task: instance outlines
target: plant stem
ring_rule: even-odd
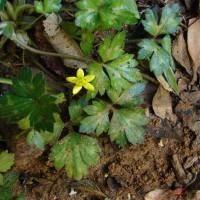
[[[11,79],[0,77],[0,83],[12,85],[13,84]]]
[[[152,82],[156,84],[159,84],[159,82],[155,79],[148,75],[143,73],[141,73],[143,78],[144,79]]]
[[[64,11],[78,11],[78,8],[71,8],[67,7],[63,7],[59,10]]]
[[[28,29],[32,26],[40,19],[45,15],[43,14],[38,17],[32,22],[23,28],[24,31]]]
[[[74,60],[76,60],[84,62],[88,64],[88,63],[95,62],[93,59],[83,58],[77,56],[73,56],[68,54],[62,54],[50,52],[42,51],[35,49],[25,44],[16,38],[13,38],[14,41],[26,49],[34,53],[40,54],[43,55],[55,56],[59,57],[66,58]]]

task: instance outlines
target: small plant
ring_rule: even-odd
[[[153,36],[153,39],[145,39],[137,45],[141,48],[139,52],[138,59],[150,59],[150,70],[154,72],[155,76],[158,77],[164,73],[166,80],[176,93],[178,93],[178,88],[175,77],[174,73],[175,67],[171,53],[171,40],[169,34],[173,34],[177,31],[182,20],[182,18],[178,16],[179,14],[179,8],[177,4],[172,4],[174,5],[168,6],[168,5],[163,8],[161,17],[159,20],[157,13],[151,9],[147,9],[145,17],[147,19],[142,21],[144,28],[149,34]],[[157,42],[156,39],[159,36],[164,36],[164,37]]]
[[[126,34],[122,29],[123,23],[130,24],[136,24],[138,19],[140,18],[135,0],[113,0],[109,1],[103,0],[98,0],[95,2],[91,0],[81,0],[76,3],[79,10],[75,13],[75,29],[81,36],[81,40],[80,44],[85,54],[89,54],[93,46],[94,36],[93,32],[111,29],[117,30],[116,34],[112,37],[108,35],[98,44],[94,50],[96,54],[96,59],[86,58],[82,58],[56,53],[42,52],[27,45],[16,36],[16,31],[15,21],[10,22],[6,21],[0,23],[1,33],[6,37],[11,39],[23,47],[36,53],[64,57],[85,62],[85,72],[79,66],[76,72],[73,68],[71,72],[77,73],[77,77],[74,76],[66,77],[67,81],[73,84],[72,93],[66,93],[72,101],[68,102],[68,121],[63,122],[60,117],[60,113],[59,104],[65,101],[64,93],[59,93],[55,95],[55,90],[46,86],[43,75],[40,73],[33,76],[30,69],[26,67],[22,69],[18,76],[12,79],[12,90],[0,97],[0,117],[7,118],[8,123],[17,123],[19,127],[26,130],[29,145],[45,150],[45,145],[50,144],[52,147],[49,159],[53,162],[56,169],[65,168],[69,176],[79,180],[87,173],[89,166],[97,164],[99,160],[101,149],[96,139],[91,136],[95,135],[108,134],[110,138],[111,142],[116,142],[119,147],[124,147],[128,142],[132,144],[139,144],[144,142],[144,133],[143,126],[148,124],[148,119],[145,114],[145,110],[141,106],[141,94],[145,88],[146,82],[143,78],[141,73],[137,68],[138,63],[132,54],[126,53],[124,49]],[[169,84],[175,92],[178,92],[174,71],[175,67],[171,54],[171,40],[169,34],[173,34],[177,30],[182,18],[178,17],[179,7],[175,4],[172,6],[164,6],[160,21],[154,11],[147,9],[146,16],[146,20],[142,21],[144,28],[154,38],[142,40],[138,45],[141,48],[138,54],[139,59],[150,59],[150,70],[153,71],[156,77],[164,75]],[[58,12],[61,7],[61,0],[34,1],[34,8],[36,12],[46,16],[51,12]],[[64,127],[68,127],[68,133],[63,133],[61,139],[59,138]],[[83,87],[89,91],[81,90]],[[2,9],[5,5],[1,4]],[[73,95],[77,95],[75,99]]]

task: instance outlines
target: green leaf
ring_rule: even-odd
[[[91,50],[93,47],[94,36],[92,32],[88,30],[84,30],[82,33],[81,38],[80,46],[82,50],[85,54],[89,54],[91,51]]]
[[[97,94],[98,92],[101,96],[104,95],[105,91],[109,89],[110,85],[110,81],[108,77],[104,71],[102,66],[100,64],[96,63],[91,63],[93,64],[90,64],[88,69],[87,70],[88,74],[92,74],[95,75],[95,78],[91,83],[94,87],[95,88],[94,91],[88,91],[87,94],[87,99],[89,99],[94,98]]]
[[[19,175],[19,173],[17,172],[11,172],[4,175],[4,186],[7,187],[12,187],[18,179]],[[0,193],[1,195],[1,191]]]
[[[175,75],[172,69],[173,68],[168,67],[168,68],[164,70],[164,74],[166,79],[167,79],[167,81],[174,91],[178,94],[178,85],[177,84]]]
[[[80,124],[79,130],[80,132],[89,134],[94,132],[95,131],[98,136],[104,132],[107,132],[109,124],[109,109],[107,105],[101,101],[92,101],[93,105],[91,105],[84,107],[84,110],[89,116],[85,118],[81,121],[81,126]]]
[[[178,92],[178,87],[176,81],[175,74],[174,76],[173,70],[175,69],[175,65],[172,57],[171,50],[171,40],[169,35],[166,35],[160,42],[162,46],[160,46],[153,41],[154,40],[144,39],[137,45],[142,48],[139,50],[138,57],[140,59],[145,59],[150,58],[150,70],[154,72],[155,76],[157,77],[163,74],[164,72],[165,77],[170,85],[177,94]]]
[[[70,119],[72,123],[78,125],[80,122],[82,120],[84,111],[83,112],[83,107],[87,106],[88,102],[87,104],[86,97],[84,96],[82,97],[77,101],[74,100],[70,102],[70,106],[68,108],[70,116]]]
[[[62,6],[61,1],[62,0],[45,0],[43,1],[34,1],[35,9],[37,13],[42,13],[46,14],[54,12],[58,12]]]
[[[3,185],[3,176],[4,175],[0,174],[0,186]]]
[[[124,147],[127,141],[128,140],[131,144],[135,144],[142,143],[144,139],[144,131],[141,126],[145,125],[148,123],[148,119],[145,115],[145,111],[139,108],[131,108],[133,109],[127,108],[122,108],[124,109],[115,110],[112,117],[110,124],[108,133],[110,136],[111,141],[114,141],[122,147]]]
[[[72,36],[76,36],[79,29],[73,22],[63,21],[62,21],[60,25],[66,33],[67,33]]]
[[[41,73],[38,74],[33,77],[30,68],[24,68],[23,69],[16,78],[13,78],[13,84],[12,91],[7,93],[0,97],[0,117],[6,117],[9,123],[17,122],[29,116],[30,126],[34,129],[40,132],[40,130],[52,132],[53,130],[53,125],[55,121],[53,114],[58,112],[59,109],[55,102],[56,102],[57,98],[45,93],[44,86],[45,88],[45,84],[43,76]]]
[[[105,62],[110,61],[115,59],[118,58],[123,55],[124,51],[123,48],[125,37],[125,32],[118,32],[112,40],[111,41],[111,36],[106,36],[104,40],[99,46],[98,52],[101,57],[104,63]]]
[[[123,3],[125,8],[134,14],[137,19],[139,19],[140,18],[138,10],[137,5],[135,0],[122,0]]]
[[[45,147],[44,137],[37,131],[33,129],[33,130],[30,131],[27,136],[27,140],[28,144],[32,147],[36,147],[42,150],[43,152]]]
[[[4,182],[3,186],[0,187],[0,200],[11,200],[12,198],[12,187],[17,180],[18,180],[19,174],[18,172],[11,172],[7,174],[6,174],[2,177],[4,178]]]
[[[115,105],[116,104],[126,107],[131,107],[129,108],[139,105],[141,102],[141,98],[140,96],[143,91],[144,91],[145,87],[145,83],[136,83],[135,85],[130,88],[122,91],[122,93],[120,93],[116,90],[112,89],[108,90],[107,93],[109,97]]]
[[[51,159],[54,163],[56,169],[60,169],[64,167],[64,165],[68,175],[68,176],[72,177],[77,180],[80,180],[88,171],[88,166],[97,164],[99,160],[99,154],[98,154],[101,150],[96,140],[88,136],[81,135],[75,132],[70,134],[65,137],[58,143],[53,146],[52,151],[50,155],[50,161]]]
[[[133,107],[133,104],[140,103],[136,99],[138,94],[144,89],[142,85],[138,85],[138,87],[131,91],[135,92],[136,98],[129,98],[129,94],[122,94],[121,97],[118,97],[119,101],[114,103],[125,106],[129,108],[117,109],[112,105],[107,105],[101,101],[94,101],[93,104],[85,107],[84,110],[89,116],[84,118],[81,122],[80,132],[89,134],[94,132],[98,135],[104,132],[108,132],[110,136],[111,141],[116,141],[122,148],[128,140],[131,144],[142,143],[143,141],[144,129],[143,131],[142,126],[147,124],[148,119],[145,115],[145,111],[142,109]],[[131,99],[135,100],[135,102],[131,103]],[[108,118],[112,115],[111,120]]]
[[[5,172],[9,170],[12,166],[14,163],[14,154],[10,153],[7,152],[9,151],[3,151],[5,152],[1,152],[0,155],[0,172]]]
[[[143,24],[145,30],[149,33],[154,36],[157,36],[163,34],[172,34],[176,32],[177,31],[182,20],[181,16],[180,18],[179,16],[179,12],[180,12],[178,4],[174,4],[170,5],[167,5],[163,8],[161,18],[159,21],[158,16],[156,12],[150,9],[148,9],[146,10],[146,14],[145,16],[146,20],[142,20],[142,24]]]
[[[0,3],[0,11],[4,9],[6,2],[6,0],[1,0]]]
[[[76,19],[75,21],[76,25],[86,29],[93,30],[97,28],[105,30],[111,28],[113,28],[117,30],[120,30],[123,22],[129,24],[133,24],[137,22],[137,18],[139,18],[139,16],[135,0],[129,0],[127,3],[127,0],[109,0],[111,1],[105,0],[95,0],[97,1],[89,0],[82,0],[77,2],[77,6],[80,10],[75,14]],[[127,4],[131,3],[131,8],[130,5]]]
[[[157,48],[157,44],[152,40],[148,39],[143,39],[139,44],[138,42],[138,46],[141,48],[138,53],[138,59],[146,59],[152,56],[152,55]]]
[[[170,67],[170,56],[163,48],[158,46],[156,50],[154,52],[151,58],[150,65],[150,70],[154,72],[155,76],[159,76],[162,75],[162,74],[166,68]]]
[[[142,48],[139,50],[138,57],[140,59],[144,59],[151,58],[150,63],[150,70],[153,71],[156,76],[160,76],[166,68],[170,67],[171,60],[170,57],[169,53],[163,48],[157,45],[153,40],[145,39],[137,45]]]
[[[129,88],[135,83],[142,80],[142,78],[141,74],[138,69],[134,68],[137,64],[137,62],[133,59],[133,55],[128,54],[124,54],[124,55],[108,64],[105,68],[109,76],[111,83],[112,88],[120,92],[124,89],[128,89]]]
[[[27,140],[28,144],[32,147],[36,147],[44,151],[45,147],[45,145],[49,144],[53,144],[56,140],[57,141],[60,136],[64,126],[64,124],[60,118],[61,117],[57,114],[54,114],[55,121],[54,126],[53,132],[51,133],[47,131],[41,131],[39,132],[35,130],[34,129],[29,132],[27,136]]]
[[[172,50],[171,43],[171,39],[169,35],[167,35],[161,40],[161,44],[163,48],[167,51],[170,56],[170,65],[174,71],[175,68],[175,65],[173,60],[172,53],[171,48]]]
[[[10,39],[12,40],[16,38],[14,27],[14,26],[13,22],[9,21],[3,21],[5,22],[1,22],[0,25],[0,35],[6,36],[5,37]]]

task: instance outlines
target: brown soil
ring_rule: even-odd
[[[194,179],[200,168],[199,159],[199,150],[200,138],[198,121],[199,117],[198,109],[193,105],[179,100],[175,109],[178,119],[176,126],[171,122],[156,117],[152,114],[149,116],[152,116],[149,124],[146,128],[147,133],[145,139],[144,144],[135,146],[131,145],[123,149],[118,148],[115,144],[110,143],[109,139],[106,135],[97,139],[102,148],[101,158],[98,165],[90,168],[87,176],[82,181],[78,182],[68,178],[64,170],[56,171],[52,165],[48,161],[48,152],[42,152],[37,149],[29,147],[26,143],[25,137],[17,140],[12,144],[12,148],[15,153],[15,163],[13,171],[20,171],[20,181],[15,185],[14,193],[24,190],[26,195],[25,200],[35,200],[39,199],[46,200],[56,199],[60,200],[85,199],[105,199],[106,196],[114,200],[116,199],[121,200],[129,199],[142,200],[146,193],[157,188],[169,188],[173,189],[179,187],[186,187]],[[186,193],[177,199],[192,199],[195,192],[191,188],[200,187],[195,183]],[[77,192],[75,195],[70,195],[72,188]],[[158,136],[164,136],[159,140]],[[153,133],[155,137],[151,136]]]

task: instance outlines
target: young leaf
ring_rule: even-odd
[[[122,22],[124,22],[128,24],[133,24],[137,22],[138,14],[137,7],[134,0],[130,0],[128,1],[133,2],[130,9],[128,3],[128,2],[120,0],[109,0],[111,1],[103,0],[99,0],[95,1],[91,0],[82,0],[77,2],[77,6],[80,10],[75,14],[76,19],[75,21],[76,25],[86,29],[93,30],[97,28],[104,29],[113,28],[120,31]]]
[[[149,33],[154,36],[157,36],[163,34],[172,34],[174,33],[178,30],[179,26],[180,22],[181,24],[182,19],[183,18],[179,17],[179,8],[178,4],[175,4],[171,5],[167,5],[163,8],[161,18],[159,21],[158,16],[156,12],[150,9],[148,9],[146,10],[146,14],[145,16],[146,20],[142,20],[142,24],[143,24],[145,30]]]
[[[163,71],[165,76],[165,77],[170,85],[177,94],[178,90],[178,86],[177,85],[175,76],[173,72],[173,69],[175,69],[175,67],[172,56],[171,51],[171,41],[169,35],[166,35],[161,41],[161,43],[162,47],[155,43],[153,40],[145,39],[137,45],[142,48],[139,50],[138,57],[140,59],[145,59],[150,58],[150,70],[154,72],[155,76],[157,77],[163,74]]]
[[[115,110],[112,117],[109,127],[109,129],[108,133],[110,136],[111,141],[114,141],[122,147],[124,147],[127,141],[128,140],[131,144],[135,144],[142,143],[144,139],[144,131],[141,126],[145,125],[148,123],[148,119],[145,115],[145,111],[139,108],[131,108],[133,109],[127,108],[122,108],[124,109]]]
[[[0,3],[0,11],[4,9],[6,2],[6,0],[1,0]]]
[[[9,170],[12,166],[14,163],[14,154],[10,153],[7,152],[9,151],[3,151],[5,152],[1,152],[0,155],[0,172],[5,172]]]
[[[97,94],[98,92],[101,96],[104,95],[105,91],[109,89],[110,85],[110,81],[108,77],[104,71],[103,72],[103,68],[100,64],[96,63],[92,63],[87,70],[88,74],[93,74],[95,75],[95,79],[90,83],[94,86],[94,91],[88,91],[87,94],[87,99],[89,99],[94,98]]]
[[[93,46],[94,36],[92,32],[88,30],[84,30],[81,35],[81,41],[80,46],[82,50],[85,54],[89,54]]]
[[[45,86],[44,79],[41,73],[40,73],[33,77],[30,68],[24,68],[23,69],[16,78],[13,78],[13,87],[11,92],[6,93],[0,97],[0,117],[6,117],[10,123],[17,122],[26,117],[29,116],[30,124],[31,127],[38,131],[42,130],[52,132],[53,130],[53,125],[55,121],[53,114],[59,111],[59,107],[55,104],[56,98],[48,94],[45,94],[44,87]]]
[[[58,143],[53,146],[52,151],[50,155],[50,161],[51,159],[54,163],[56,169],[60,169],[64,167],[65,166],[66,171],[69,176],[75,178],[73,179],[79,180],[87,173],[88,169],[87,169],[89,165],[93,165],[97,164],[99,160],[99,156],[98,154],[101,150],[96,140],[88,136],[84,136],[74,132],[70,134],[65,137]]]
[[[98,52],[101,57],[104,63],[105,62],[110,61],[115,59],[118,58],[123,55],[124,52],[123,47],[124,42],[125,38],[125,32],[120,32],[119,31],[111,41],[111,36],[106,36],[104,40],[99,46]]]
[[[142,77],[139,71],[134,67],[138,64],[137,63],[133,58],[133,55],[128,54],[124,54],[124,55],[108,64],[105,68],[109,76],[112,88],[119,91],[120,93],[123,89],[127,89],[131,87],[133,83],[135,83],[142,80]]]
[[[42,150],[43,152],[45,148],[45,146],[44,137],[37,131],[33,129],[28,133],[27,138],[27,144],[28,142],[29,146],[34,147],[36,147]]]
[[[107,132],[109,124],[109,109],[107,105],[101,101],[93,101],[93,105],[91,105],[84,107],[84,110],[89,116],[85,118],[81,121],[81,125],[79,129],[80,132],[89,134],[94,132],[96,129],[96,134],[99,135],[103,133],[103,132]]]
[[[37,13],[42,13],[46,14],[54,12],[58,12],[62,6],[61,1],[62,0],[44,0],[42,1],[34,1],[35,8]]]

